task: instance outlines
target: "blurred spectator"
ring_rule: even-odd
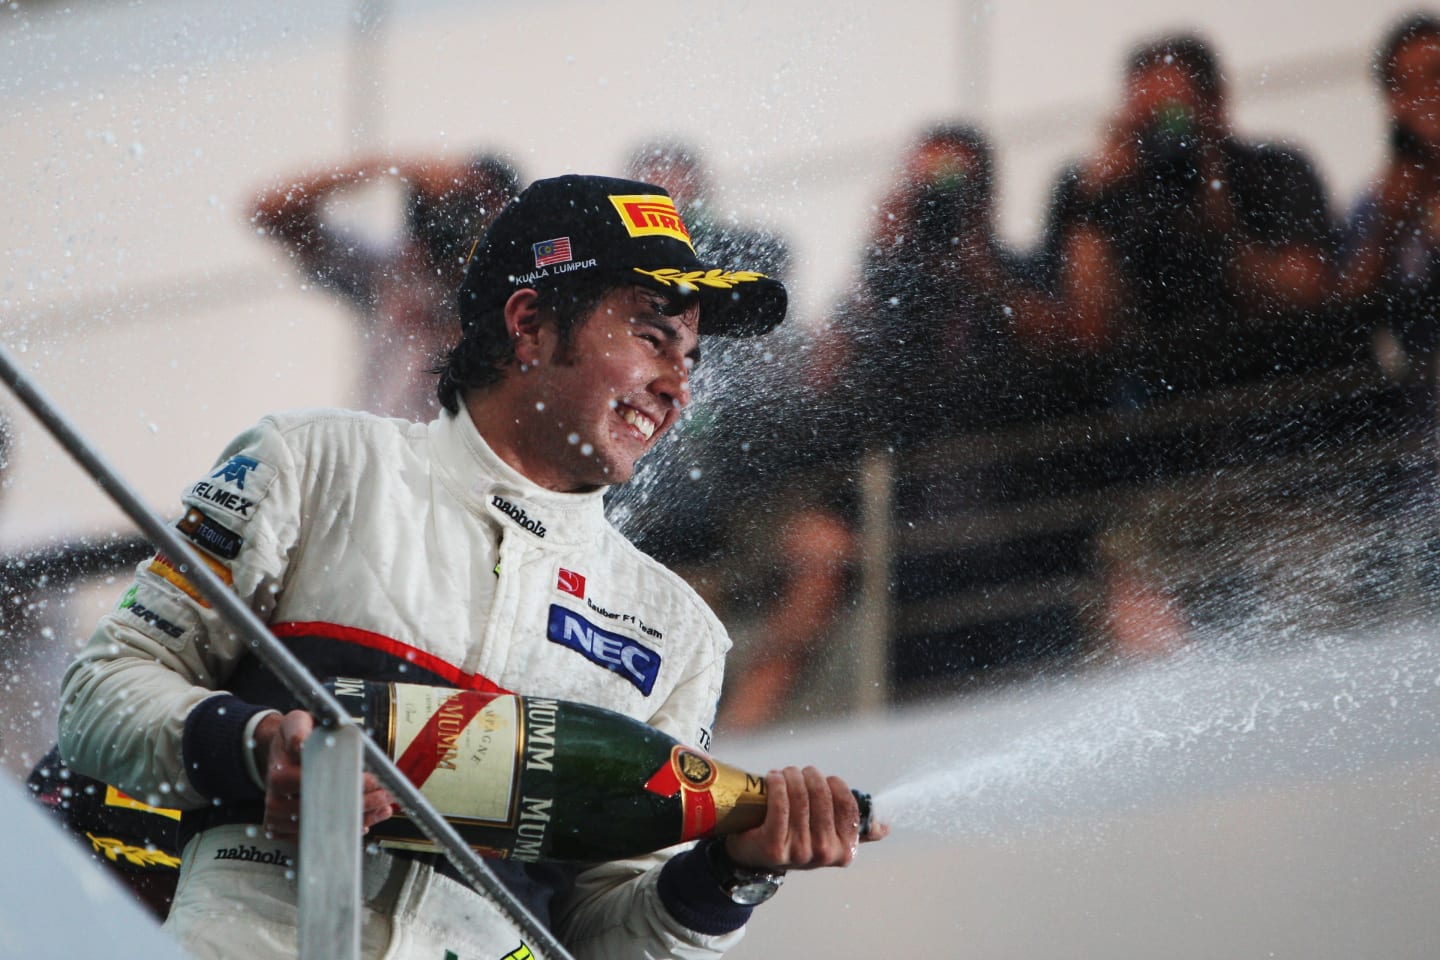
[[[773,480],[773,452],[778,443],[775,385],[778,370],[777,335],[757,338],[704,337],[703,358],[692,379],[695,399],[676,428],[640,463],[634,480],[611,491],[608,503],[612,520],[643,550],[680,572],[705,593],[708,566],[720,556],[727,519],[737,503],[749,502]],[[697,149],[678,140],[658,139],[641,144],[629,155],[622,176],[666,188],[684,218],[697,254],[708,263],[744,263],[784,281],[791,253],[782,236],[741,222],[720,209],[711,175]],[[723,603],[722,597],[710,594],[712,602]]]
[[[373,413],[427,421],[438,412],[431,370],[460,334],[454,300],[471,244],[486,229],[496,213],[518,192],[519,178],[507,161],[482,153],[463,163],[427,159],[401,163],[377,158],[315,172],[261,192],[254,202],[253,220],[269,236],[286,246],[306,274],[350,303],[362,323],[365,354],[358,405]],[[338,224],[330,203],[344,193],[396,182],[404,189],[405,221],[403,235],[381,246]]]
[[[776,234],[751,226],[739,224],[733,216],[718,209],[711,174],[694,147],[678,140],[658,139],[640,145],[632,152],[625,166],[624,177],[665,187],[689,228],[692,242],[702,260],[717,263],[743,262],[766,274],[783,280],[789,268],[790,252],[787,243]]]
[[[1393,25],[1376,51],[1375,70],[1389,116],[1388,156],[1370,188],[1348,216],[1342,249],[1339,294],[1365,329],[1375,331],[1378,360],[1396,380],[1432,377],[1440,314],[1440,18],[1419,13]]]
[[[776,518],[767,530],[755,524],[753,542],[764,552],[760,564],[749,568],[767,588],[758,615],[740,615],[727,624],[735,640],[717,720],[718,728],[737,733],[788,720],[809,720],[829,716],[853,706],[853,663],[847,631],[855,593],[853,566],[856,548],[849,523],[829,503],[806,496],[799,488],[791,503],[766,510]]]
[[[882,202],[862,259],[860,281],[839,307],[816,344],[797,344],[781,355],[807,372],[798,384],[792,375],[782,426],[785,432],[770,463],[771,491],[731,521],[738,585],[732,592],[731,628],[737,642],[720,714],[720,725],[738,730],[786,720],[823,717],[853,707],[857,543],[852,525],[855,476],[865,444],[895,442],[983,428],[1042,413],[1059,398],[1046,384],[1055,360],[1071,350],[1056,333],[1055,303],[1029,280],[1023,259],[1005,247],[994,234],[993,159],[984,135],[970,127],[946,124],[924,132],[909,149],[897,182]],[[759,548],[761,557],[747,557],[745,547]]]
[[[993,160],[987,139],[973,127],[948,125],[927,130],[910,150],[897,183],[880,204],[878,220],[865,246],[859,290],[839,310],[817,352],[816,376],[820,389],[863,417],[855,433],[891,441],[986,427],[1041,410],[1041,381],[1034,376],[1066,348],[1053,301],[1030,281],[1023,259],[1005,247],[994,230]]]
[[[1127,59],[1122,102],[1095,153],[1064,171],[1055,190],[1043,245],[1043,259],[1052,289],[1065,301],[1073,334],[1116,363],[1120,374],[1109,389],[1112,401],[1140,405],[1169,389],[1203,387],[1270,372],[1277,364],[1324,362],[1333,340],[1316,328],[1314,312],[1331,292],[1326,195],[1311,164],[1295,150],[1241,141],[1231,132],[1221,71],[1208,44],[1191,36],[1172,36],[1139,46]]]

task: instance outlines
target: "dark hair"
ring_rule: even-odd
[[[484,389],[499,382],[516,359],[514,345],[506,328],[503,304],[468,317],[461,340],[450,349],[439,366],[430,372],[438,374],[437,397],[442,406],[452,414],[457,413],[465,390]],[[561,287],[537,287],[538,307],[553,316],[562,348],[568,347],[573,333],[581,320],[590,314],[601,300],[621,284],[613,278],[601,278],[588,282],[573,282]]]
[[[923,133],[916,147],[917,151],[930,146],[952,146],[968,150],[976,156],[976,177],[987,196],[993,186],[993,158],[989,140],[979,128],[968,124],[945,123],[932,126]]]
[[[1428,38],[1440,39],[1440,19],[1428,13],[1419,12],[1408,15],[1395,23],[1385,35],[1377,48],[1373,65],[1376,77],[1383,89],[1390,90],[1395,89],[1394,61],[1401,47],[1417,39]]]
[[[1208,43],[1197,36],[1183,34],[1163,37],[1137,46],[1127,56],[1124,73],[1127,81],[1140,72],[1156,65],[1173,62],[1179,66],[1202,94],[1212,103],[1218,100],[1221,92],[1222,78],[1215,55]]]

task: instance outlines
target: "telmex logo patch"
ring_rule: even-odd
[[[605,630],[590,623],[583,617],[561,606],[552,604],[549,610],[547,633],[548,639],[578,652],[591,661],[622,676],[649,697],[662,662],[659,654],[630,638]]]
[[[689,232],[669,197],[662,195],[611,195],[610,199],[615,206],[630,236],[635,237],[654,235],[668,236],[691,245]]]
[[[213,479],[218,477],[224,482],[233,483],[237,489],[245,489],[246,477],[250,471],[258,469],[260,465],[258,461],[248,456],[234,455],[216,471],[209,476]]]

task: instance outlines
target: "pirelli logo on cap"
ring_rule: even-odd
[[[658,235],[670,237],[691,245],[689,232],[670,198],[663,195],[611,195],[610,199],[616,208],[630,236],[635,237]]]

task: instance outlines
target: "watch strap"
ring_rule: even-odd
[[[722,891],[734,902],[752,906],[769,899],[784,882],[785,873],[784,869],[768,869],[743,866],[734,862],[725,846],[724,837],[705,841],[704,855],[710,867],[712,875]]]

